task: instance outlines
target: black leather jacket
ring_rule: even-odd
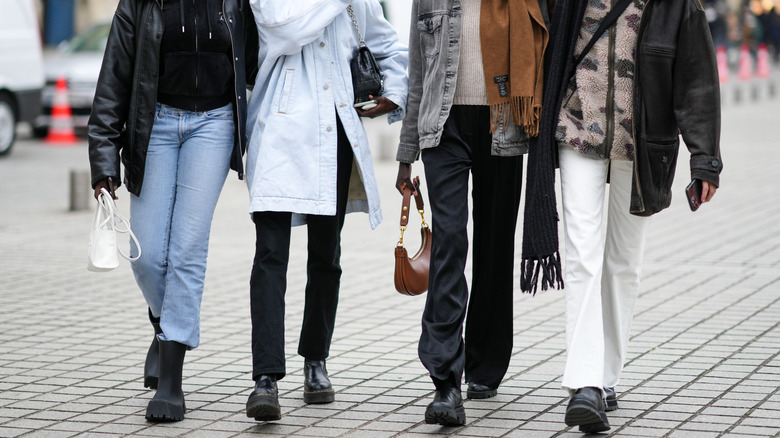
[[[125,168],[124,181],[129,192],[139,196],[142,187],[147,149],[154,121],[160,53],[160,45],[164,27],[162,0],[120,0],[111,26],[88,127],[92,187],[109,176],[118,182],[120,174],[120,156]],[[235,142],[230,166],[243,179],[243,154],[246,148],[246,85],[252,85],[257,71],[257,32],[252,12],[247,0],[222,0],[222,10],[229,28],[233,50],[235,89],[233,103],[235,126]]]
[[[637,52],[634,86],[634,123],[635,145],[634,174],[630,210],[634,215],[649,216],[669,206],[671,201],[671,190],[679,149],[679,133],[691,154],[690,166],[692,178],[710,182],[718,186],[722,163],[720,155],[720,94],[717,64],[706,16],[699,0],[648,0],[641,21]]]

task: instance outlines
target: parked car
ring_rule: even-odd
[[[42,97],[43,109],[41,115],[36,119],[33,129],[36,137],[43,137],[47,135],[50,124],[52,105],[56,91],[56,83],[59,78],[64,78],[68,86],[68,100],[73,116],[73,123],[75,128],[82,129],[86,128],[90,113],[106,44],[110,28],[110,23],[102,23],[90,27],[70,40],[59,45],[56,51],[44,53],[44,68],[46,83]]]
[[[42,48],[37,17],[32,0],[3,0],[0,18],[0,156],[9,153],[16,138],[16,126],[18,122],[32,122],[41,112],[41,93],[44,83]]]

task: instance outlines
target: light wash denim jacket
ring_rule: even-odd
[[[384,18],[381,6],[376,0],[249,0],[258,26],[260,46],[258,75],[248,108],[248,129],[247,176],[250,198],[250,211],[282,211],[294,213],[293,225],[303,224],[302,214],[336,215],[337,147],[337,113],[355,154],[347,211],[368,211],[370,224],[374,229],[382,220],[378,189],[366,133],[361,121],[352,105],[354,98],[349,64],[358,46],[357,34],[346,8],[352,4],[358,25],[367,45],[376,57],[384,79],[384,95],[400,107],[388,116],[391,123],[403,119],[408,88],[407,71],[408,50],[398,40],[396,32]]]
[[[412,163],[418,159],[420,150],[437,146],[440,142],[444,125],[449,116],[455,92],[460,55],[460,48],[462,15],[461,0],[413,0],[411,26],[409,42],[409,96],[396,159],[404,163]],[[501,123],[493,135],[491,153],[495,156],[514,156],[527,153],[529,140],[523,129],[509,123],[505,129]],[[545,19],[548,23],[547,0],[539,0]]]

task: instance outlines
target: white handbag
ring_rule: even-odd
[[[141,257],[141,247],[136,237],[130,228],[129,220],[119,213],[113,198],[106,189],[101,189],[98,199],[89,244],[87,270],[95,272],[103,272],[113,270],[119,266],[118,254],[130,261],[134,261]],[[117,242],[117,234],[129,234],[138,249],[138,255],[134,258],[124,254]]]

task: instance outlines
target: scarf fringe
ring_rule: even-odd
[[[544,291],[551,287],[560,290],[564,288],[562,269],[559,252],[557,250],[554,254],[540,258],[530,259],[523,259],[521,262],[521,273],[520,284],[522,292],[527,293],[536,294],[538,286],[540,272],[541,274],[541,288]]]
[[[515,125],[522,127],[528,136],[535,137],[539,135],[539,128],[542,105],[536,104],[533,96],[513,96],[510,101],[498,103],[490,106],[491,119],[490,130],[491,134],[495,132],[499,125],[506,129],[511,120]]]

